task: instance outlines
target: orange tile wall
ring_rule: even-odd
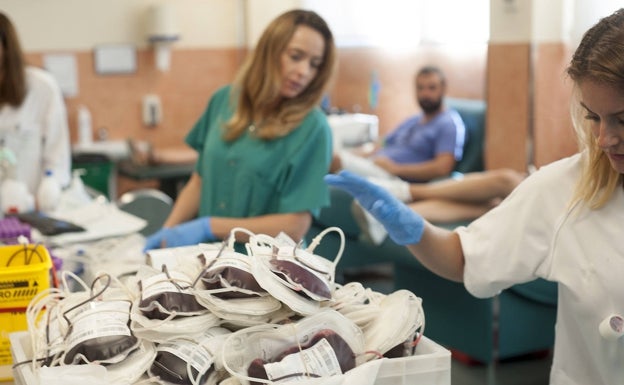
[[[173,50],[171,70],[163,73],[154,68],[152,50],[139,50],[137,54],[137,73],[129,75],[99,75],[95,73],[92,52],[76,52],[79,75],[79,96],[66,99],[72,140],[77,139],[76,115],[79,104],[85,104],[91,111],[94,129],[106,128],[111,139],[120,139],[128,137],[150,141],[157,147],[165,147],[180,143],[186,132],[202,112],[210,95],[220,86],[230,82],[243,58],[245,53],[237,49],[217,50]],[[453,96],[482,99],[484,95],[485,63],[486,45],[481,45],[472,50],[458,53],[453,48],[425,47],[417,52],[405,53],[390,53],[380,49],[343,49],[339,51],[339,67],[331,93],[332,104],[349,112],[357,111],[379,114],[381,132],[390,130],[401,121],[418,110],[413,93],[413,74],[424,64],[437,64],[447,72],[449,86],[448,93]],[[154,93],[159,95],[163,106],[164,120],[159,126],[152,128],[144,127],[141,121],[141,100],[144,94]],[[377,72],[381,83],[379,106],[374,110],[368,105],[368,89],[373,71]],[[34,65],[43,65],[42,53],[28,54],[28,60]]]
[[[506,167],[525,171],[528,160],[528,144],[531,107],[530,96],[530,44],[495,44],[489,46],[488,59],[488,76],[487,81],[488,103],[486,141],[485,165],[488,169]]]
[[[571,94],[571,81],[565,76],[565,71],[572,53],[563,44],[540,44],[534,51],[534,65],[535,69],[534,82],[535,86],[534,109],[535,153],[535,163],[540,166],[575,153],[577,149],[577,143],[573,131],[569,110],[569,102]]]
[[[526,44],[490,44],[488,55],[487,98],[488,104],[486,154],[486,167],[490,169],[504,167],[525,171],[529,164],[539,167],[577,152],[577,147],[569,114],[569,105],[571,89],[569,80],[565,78],[565,69],[571,56],[570,50],[563,43],[543,43],[534,45]]]
[[[161,72],[154,68],[152,50],[138,50],[137,55],[137,70],[135,74],[125,75],[100,75],[95,73],[92,52],[76,52],[79,76],[79,96],[66,99],[72,141],[77,140],[77,107],[82,104],[86,105],[91,112],[94,131],[104,127],[107,131],[109,139],[118,139],[133,138],[149,141],[156,147],[182,146],[185,135],[204,109],[211,94],[218,88],[231,80],[242,56],[238,49],[225,49],[221,50],[176,50],[172,58],[171,69],[167,72]],[[142,97],[147,94],[158,94],[161,100],[163,113],[162,123],[154,127],[143,126],[141,115]],[[42,63],[42,54],[28,55],[29,62],[38,65]]]
[[[414,52],[393,53],[382,49],[362,48],[341,49],[339,53],[340,62],[335,84],[331,96],[333,105],[351,112],[359,108],[360,112],[378,114],[380,121],[380,134],[387,133],[403,120],[418,111],[414,93],[414,75],[421,66],[428,64],[439,65],[445,72],[448,79],[448,96],[483,99],[485,95],[486,57],[487,45],[478,45],[467,49],[459,47],[439,46],[425,46]],[[373,72],[377,73],[381,84],[378,107],[374,110],[369,107],[368,94],[371,77]]]
[[[343,48],[339,50],[339,68],[330,93],[332,105],[350,112],[357,111],[379,115],[381,135],[386,133],[410,115],[418,111],[413,92],[413,75],[423,64],[436,64],[444,69],[448,78],[448,96],[483,99],[488,102],[486,160],[488,168],[509,167],[524,170],[531,157],[540,165],[573,153],[576,149],[567,116],[569,85],[564,84],[562,73],[570,54],[563,45],[483,45],[466,47],[433,45],[423,46],[416,51],[399,53],[373,48]],[[76,111],[81,103],[91,110],[94,129],[105,128],[110,139],[133,138],[148,141],[156,148],[184,147],[183,138],[202,112],[211,94],[219,87],[231,81],[245,54],[244,49],[177,49],[172,52],[171,70],[160,73],[154,66],[153,52],[149,49],[137,50],[137,72],[129,75],[99,75],[95,73],[92,51],[75,52],[79,74],[79,96],[66,99],[72,142],[77,140]],[[160,95],[163,109],[163,122],[155,127],[145,127],[141,120],[141,100],[146,93]],[[377,73],[381,85],[378,106],[374,109],[369,105],[368,94],[372,72]],[[42,66],[44,52],[27,54],[28,62]],[[534,157],[526,150],[530,131],[534,133]],[[120,193],[136,186],[122,180],[118,185]]]

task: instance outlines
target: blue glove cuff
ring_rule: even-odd
[[[395,201],[395,205],[390,204],[381,200],[377,200],[373,204],[370,210],[371,214],[384,225],[391,239],[396,243],[402,245],[416,244],[419,243],[424,232],[424,218],[397,200]]]
[[[209,217],[204,217],[199,219],[199,220],[203,220],[204,238],[208,240],[212,240],[216,239],[216,238],[212,232],[211,222],[211,218]]]
[[[144,251],[151,249],[163,247],[175,247],[213,241],[217,240],[212,231],[210,217],[201,217],[170,228],[163,228],[154,234],[147,238]]]

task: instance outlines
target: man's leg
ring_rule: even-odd
[[[435,182],[420,184],[410,184],[410,194],[413,201],[427,200],[431,199],[480,204],[487,203],[496,198],[504,198],[525,178],[525,174],[509,169],[499,169],[487,171],[471,173],[465,174],[463,178],[459,179],[447,179]]]
[[[368,158],[362,157],[345,150],[338,153],[337,155],[338,159],[334,158],[333,167],[339,170],[345,170],[350,171],[363,177],[373,177],[385,179],[396,179],[397,177],[389,173],[385,170],[377,165]]]
[[[471,221],[481,216],[497,205],[500,201],[496,199],[486,203],[474,204],[476,203],[465,203],[443,200],[428,199],[422,201],[414,202],[408,205],[413,210],[432,223],[437,224],[450,223],[464,221]]]
[[[412,198],[410,190],[410,183],[403,180],[397,177],[392,179],[373,177],[366,178],[372,183],[376,184],[384,188],[394,196],[401,201],[405,203],[411,202]]]
[[[507,169],[465,174],[463,179],[446,179],[442,181],[419,184],[413,184],[400,180],[373,178],[367,178],[372,182],[386,188],[396,197],[406,203],[413,201],[409,207],[433,223],[449,223],[474,220],[487,212],[498,204],[524,179],[525,175],[516,171]],[[363,238],[377,245],[383,242],[387,233],[381,224],[369,213],[362,208],[354,201],[352,212],[362,232]]]

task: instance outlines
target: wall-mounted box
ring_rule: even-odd
[[[116,44],[112,45],[100,45],[95,47],[94,52],[94,60],[96,73],[105,75],[114,74],[131,74],[136,72],[137,66],[136,49],[133,45],[127,44]]]

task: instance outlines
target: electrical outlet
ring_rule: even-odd
[[[142,108],[142,114],[144,126],[153,127],[161,123],[162,119],[162,108],[160,99],[158,95],[154,94],[148,94],[143,97]]]

